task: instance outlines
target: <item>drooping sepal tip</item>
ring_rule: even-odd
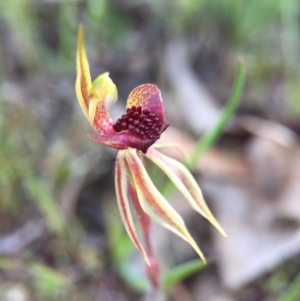
[[[202,192],[196,181],[192,175],[184,165],[178,161],[174,159],[168,157],[155,150],[154,148],[150,148],[146,155],[146,157],[163,170],[176,187],[182,194],[194,210],[195,210],[211,222],[224,237],[227,237],[226,233],[210,211],[203,197]]]
[[[189,233],[181,217],[171,206],[154,185],[145,169],[141,160],[135,150],[129,149],[124,151],[126,160],[131,172],[134,181],[141,206],[146,213],[154,220],[161,225],[170,230],[188,242],[198,254],[205,264],[205,257],[196,243]]]
[[[116,165],[115,180],[117,199],[118,204],[120,213],[122,219],[126,230],[130,238],[134,244],[143,256],[145,261],[148,266],[152,266],[151,265],[148,255],[140,241],[136,231],[132,216],[128,197],[127,193],[128,185],[128,181],[125,158],[124,157],[125,154],[124,151],[119,151],[116,160]]]

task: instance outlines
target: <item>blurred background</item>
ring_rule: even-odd
[[[145,82],[157,84],[161,89],[171,127],[164,133],[161,142],[181,143],[188,157],[204,133],[213,126],[230,96],[239,58],[243,60],[247,71],[247,79],[240,106],[216,144],[200,158],[192,169],[212,210],[229,235],[225,240],[200,216],[189,207],[175,190],[169,200],[185,219],[188,228],[210,261],[208,265],[179,276],[165,289],[165,299],[177,301],[247,301],[300,301],[300,146],[300,4],[298,0],[85,0],[0,0],[0,301],[59,300],[86,300],[109,301],[144,300],[147,285],[143,260],[131,244],[121,224],[114,191],[114,161],[116,152],[88,139],[87,134],[92,132],[79,107],[74,91],[76,38],[78,24],[82,21],[86,34],[86,45],[93,78],[108,70],[119,91],[119,101],[111,111],[114,121],[124,112],[127,96],[134,87]],[[153,243],[164,272],[183,263],[198,259],[191,247],[172,234],[155,225],[153,232]],[[148,169],[162,191],[168,182],[158,169],[149,164]],[[182,160],[178,152],[166,148],[165,152]]]

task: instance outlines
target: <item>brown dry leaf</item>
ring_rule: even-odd
[[[196,296],[195,301],[197,300],[222,301],[236,301],[236,299],[235,299],[226,292],[224,290],[221,286],[220,283],[216,277],[217,276],[211,276],[201,277],[200,275],[195,283],[192,288],[193,296]]]
[[[300,195],[298,186],[300,175],[299,145],[290,131],[276,124],[259,120],[252,120],[252,131],[255,135],[249,144],[247,157],[253,172],[243,177],[232,179],[230,175],[219,174],[213,179],[204,175],[203,184],[204,189],[214,202],[217,218],[227,231],[229,238],[225,240],[217,236],[215,238],[217,249],[219,254],[218,258],[222,279],[225,285],[232,289],[237,289],[261,275],[284,260],[300,252],[299,206]]]
[[[178,39],[172,41],[167,44],[165,52],[162,58],[162,69],[171,87],[172,92],[172,99],[175,99],[176,103],[180,109],[180,111],[183,116],[185,121],[194,132],[198,134],[202,133],[207,129],[214,125],[218,118],[220,110],[216,105],[216,101],[197,77],[197,76],[192,70],[190,62],[188,61],[189,55],[187,51],[186,43],[182,40]],[[199,111],[202,114],[199,116]]]

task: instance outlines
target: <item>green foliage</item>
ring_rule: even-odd
[[[45,181],[39,177],[31,164],[30,160],[20,144],[21,138],[17,133],[11,133],[10,137],[3,133],[1,141],[0,156],[0,160],[2,168],[0,175],[0,180],[3,184],[4,192],[1,196],[2,201],[1,202],[2,206],[6,205],[6,208],[16,205],[15,201],[19,198],[18,193],[15,187],[19,187],[19,191],[24,188],[24,191],[32,201],[36,203],[37,207],[40,209],[48,223],[49,228],[58,234],[62,234],[65,228],[65,220],[61,213],[58,205],[53,196],[49,191]],[[21,202],[19,206],[23,206]]]
[[[164,279],[162,281],[164,289],[166,290],[178,283],[182,282],[182,281],[200,271],[209,265],[209,262],[206,264],[199,260],[192,260],[194,261],[187,262],[177,266],[168,271],[165,272],[162,278]]]
[[[298,301],[300,298],[300,273],[298,273],[298,274],[290,285],[286,291],[278,300],[279,301]]]
[[[24,166],[24,173],[20,174],[24,187],[32,199],[37,205],[41,211],[44,215],[48,223],[49,228],[58,234],[62,235],[66,228],[65,224],[66,220],[62,214],[56,201],[49,192],[45,183],[32,174],[28,166]]]
[[[59,56],[60,62],[62,66],[66,66],[66,70],[72,70],[73,67],[74,69],[75,53],[76,42],[77,24],[76,18],[77,12],[77,8],[74,2],[63,0],[59,7],[59,19],[58,23],[59,43]]]
[[[69,281],[67,280],[65,276],[58,272],[53,269],[52,269],[45,265],[38,263],[34,263],[30,265],[29,270],[33,276],[34,284],[40,292],[46,294],[46,295],[50,293],[53,294],[53,292],[57,293],[58,292],[70,285]]]
[[[20,59],[25,66],[29,69],[36,67],[39,63],[39,54],[38,50],[41,41],[37,39],[37,35],[35,19],[33,15],[34,13],[34,5],[28,0],[14,0],[10,1],[0,1],[0,20],[3,19],[7,24],[7,29],[11,32],[13,41],[17,48],[18,46],[23,51],[19,51]]]
[[[115,48],[124,49],[124,45],[127,41],[129,37],[130,32],[131,24],[130,18],[122,11],[122,6],[114,5],[114,1],[104,0],[87,0],[86,5],[87,5],[86,10],[82,17],[86,30],[93,39],[92,45],[98,49],[102,50],[111,51]]]

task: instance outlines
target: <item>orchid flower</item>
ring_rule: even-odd
[[[117,99],[117,89],[107,72],[100,75],[92,83],[84,43],[84,34],[83,29],[80,25],[78,33],[76,93],[81,107],[85,115],[97,134],[88,136],[93,140],[119,150],[116,159],[115,181],[117,200],[122,220],[126,230],[133,243],[142,254],[147,264],[149,277],[155,286],[158,281],[158,265],[152,253],[149,235],[152,219],[161,225],[177,234],[191,245],[205,263],[205,257],[196,243],[189,233],[182,218],[172,207],[152,182],[144,166],[144,158],[148,159],[162,169],[189,203],[191,207],[207,219],[226,237],[226,234],[212,214],[205,202],[201,191],[192,175],[183,164],[159,152],[151,146],[159,139],[162,132],[166,130],[169,124],[166,118],[160,90],[154,84],[144,84],[135,88],[128,97],[125,114],[114,123],[108,113],[108,109]],[[135,210],[144,238],[144,244],[140,241],[132,216],[131,207]]]

